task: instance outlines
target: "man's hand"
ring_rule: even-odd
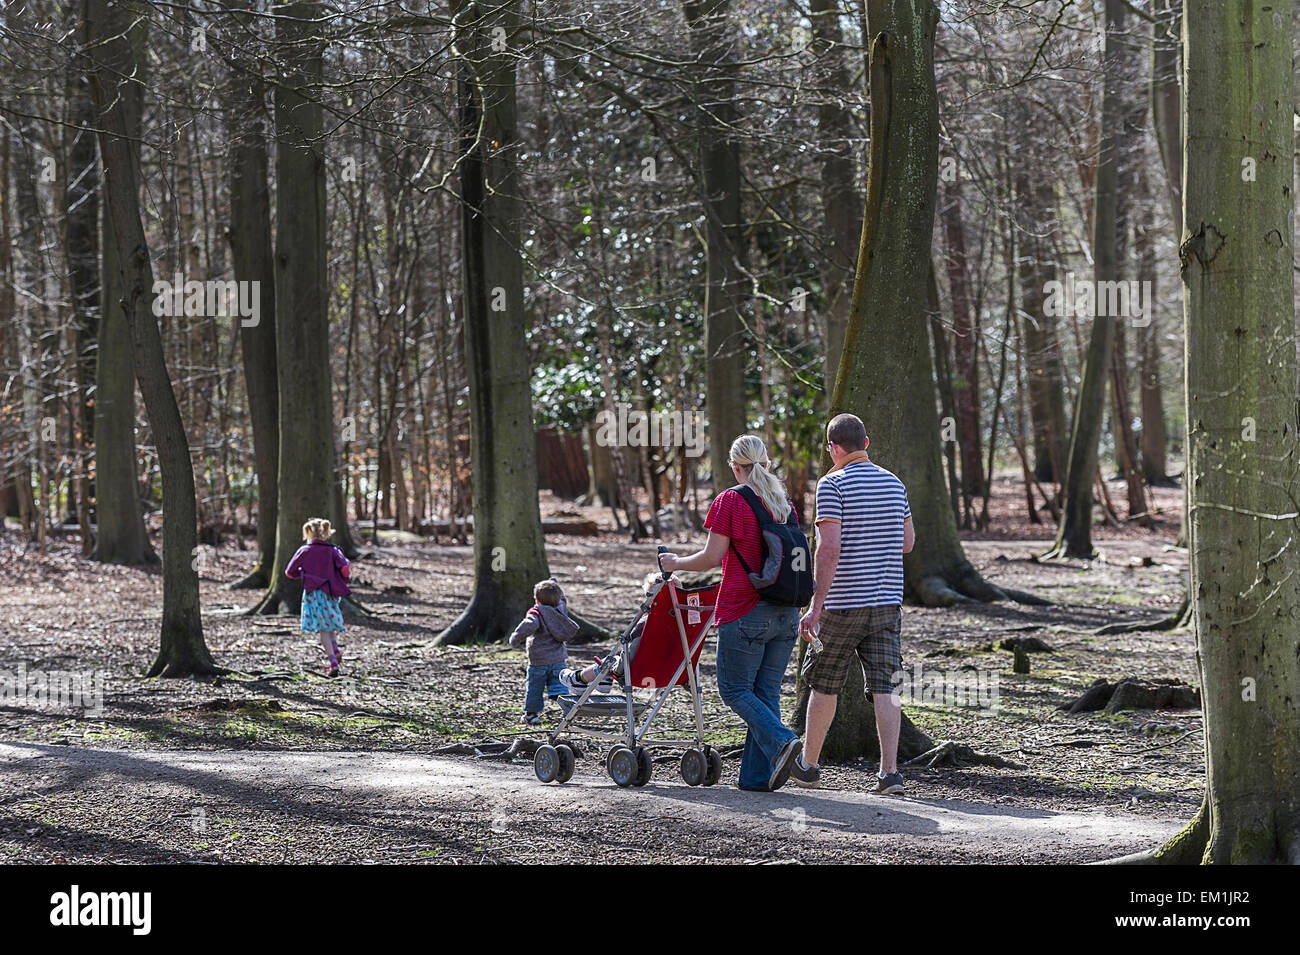
[[[813,606],[801,617],[799,628],[801,637],[811,644],[816,638],[819,627],[820,616],[822,611],[820,607]]]

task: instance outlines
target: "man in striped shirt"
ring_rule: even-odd
[[[814,578],[831,584],[819,587],[800,625],[801,635],[810,642],[819,637],[820,649],[807,651],[802,677],[810,687],[803,755],[796,760],[790,777],[798,784],[814,787],[820,784],[819,754],[837,707],[837,698],[856,653],[863,672],[865,691],[872,696],[880,743],[881,761],[876,793],[902,793],[904,784],[896,762],[902,706],[894,695],[902,665],[900,634],[904,555],[914,547],[914,530],[905,487],[895,475],[871,462],[866,452],[868,440],[862,420],[851,414],[839,414],[827,426],[827,447],[835,466],[818,481],[816,499],[817,542]]]

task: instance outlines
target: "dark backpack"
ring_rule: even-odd
[[[763,547],[762,565],[759,572],[752,571],[732,542],[730,546],[746,572],[751,583],[759,592],[761,599],[770,603],[786,606],[803,607],[809,604],[815,591],[812,567],[812,555],[806,535],[800,528],[792,508],[785,523],[776,523],[753,489],[746,485],[739,485],[733,489],[738,491],[752,510],[759,524]]]

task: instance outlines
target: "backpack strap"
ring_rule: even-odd
[[[742,484],[733,488],[746,500],[754,514],[761,528],[769,524],[781,524],[798,526],[798,519],[791,503],[784,520],[779,522],[772,517],[754,490],[750,486]]]
[[[761,534],[763,527],[776,523],[755,491],[747,485],[741,484],[732,488],[745,500],[757,520]],[[740,562],[747,575],[751,575],[753,572],[736,547],[733,541],[729,541],[730,548]],[[789,523],[788,519],[785,523]]]
[[[761,528],[767,524],[774,523],[773,519],[754,490],[747,485],[742,484],[731,488],[739,493],[749,506]]]

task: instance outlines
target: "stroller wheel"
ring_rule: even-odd
[[[637,746],[634,752],[638,767],[636,778],[634,784],[639,787],[647,784],[651,779],[653,767],[652,761],[647,749],[642,746]]]
[[[690,786],[697,786],[704,782],[707,772],[706,757],[700,750],[692,749],[687,749],[681,758],[680,769],[682,779]]]
[[[562,744],[555,747],[559,761],[559,771],[555,778],[558,783],[564,783],[572,779],[576,762],[574,752],[568,745]]]
[[[635,753],[624,745],[612,749],[607,761],[607,768],[612,779],[621,787],[626,787],[635,783],[639,777],[639,764]]]
[[[705,746],[705,755],[707,763],[707,767],[704,779],[704,786],[710,786],[715,785],[720,781],[722,773],[722,760],[718,752],[711,747]]]
[[[538,779],[544,783],[549,783],[556,780],[560,774],[561,768],[561,758],[556,748],[548,744],[544,744],[535,751],[534,768]]]

